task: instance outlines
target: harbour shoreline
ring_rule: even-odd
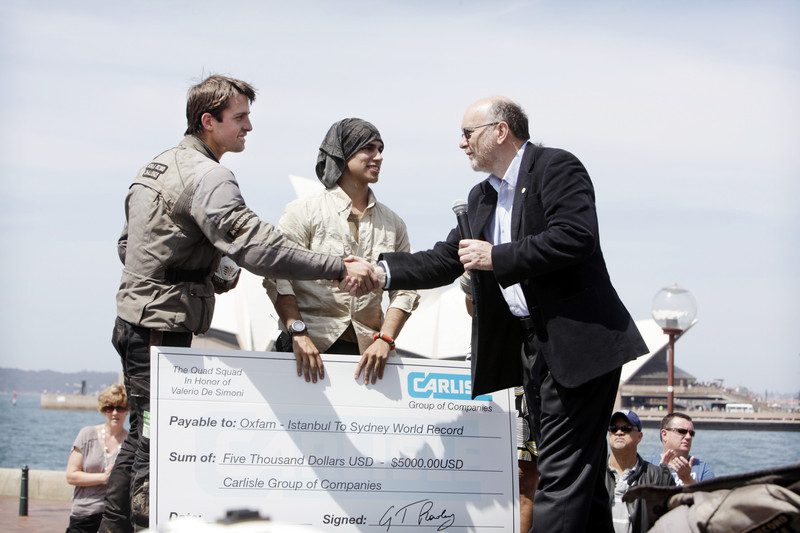
[[[800,413],[777,412],[736,413],[709,411],[686,411],[687,415],[691,416],[695,428],[702,429],[765,431],[800,431]],[[644,428],[659,428],[662,418],[666,415],[666,411],[650,410],[640,410],[634,409],[641,419]]]

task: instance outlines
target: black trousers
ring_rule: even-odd
[[[358,345],[359,344],[339,339],[324,352],[328,354],[359,355],[360,354]],[[282,331],[276,340],[275,347],[276,351],[289,353],[293,351],[292,337],[289,333]]]
[[[605,484],[605,473],[607,466],[607,452],[606,435],[618,388],[621,369],[616,369],[575,388],[564,387],[554,380],[543,357],[535,351],[533,331],[527,331],[524,336],[523,370],[523,382],[533,423],[532,433],[539,449],[538,464],[540,478],[534,501],[533,525],[537,532],[613,532],[609,496]]]
[[[102,513],[97,513],[88,516],[78,517],[71,515],[69,519],[69,524],[65,533],[97,533],[102,517]]]
[[[130,431],[121,447],[107,484],[104,515],[99,530],[105,532],[133,532],[133,524],[147,528],[149,517],[149,444],[150,354],[151,338],[161,337],[160,342],[153,342],[152,345],[190,347],[193,334],[184,332],[156,332],[151,336],[151,330],[133,325],[117,317],[112,337],[112,343],[120,356],[123,370],[124,382],[129,401]]]

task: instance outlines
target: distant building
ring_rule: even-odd
[[[654,320],[638,320],[636,324],[651,352],[623,365],[619,393],[619,407],[637,410],[648,409],[667,409],[667,392],[666,387],[668,375],[667,356],[667,337]],[[674,385],[675,389],[674,410],[680,411],[706,410],[725,411],[728,404],[749,403],[749,397],[723,388],[720,382],[699,383],[693,375],[676,365],[674,369]],[[689,327],[681,336],[689,331]]]

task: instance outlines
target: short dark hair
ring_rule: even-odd
[[[186,135],[197,135],[203,131],[202,116],[206,113],[210,113],[216,120],[220,121],[224,110],[228,107],[230,99],[239,94],[246,96],[251,104],[256,99],[256,89],[246,82],[237,79],[215,74],[208,77],[190,88],[187,94],[187,101],[186,112],[187,124]]]
[[[510,100],[500,98],[494,101],[489,109],[488,120],[495,121],[502,121],[507,123],[512,134],[519,139],[525,141],[530,139],[528,123],[528,117],[520,105]]]
[[[681,418],[686,420],[692,423],[692,419],[690,416],[680,412],[674,412],[667,415],[662,419],[660,429],[666,429],[669,423],[675,418]]]

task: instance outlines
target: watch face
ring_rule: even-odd
[[[304,322],[299,320],[295,320],[290,326],[291,332],[293,334],[305,332],[306,330],[306,326]]]

